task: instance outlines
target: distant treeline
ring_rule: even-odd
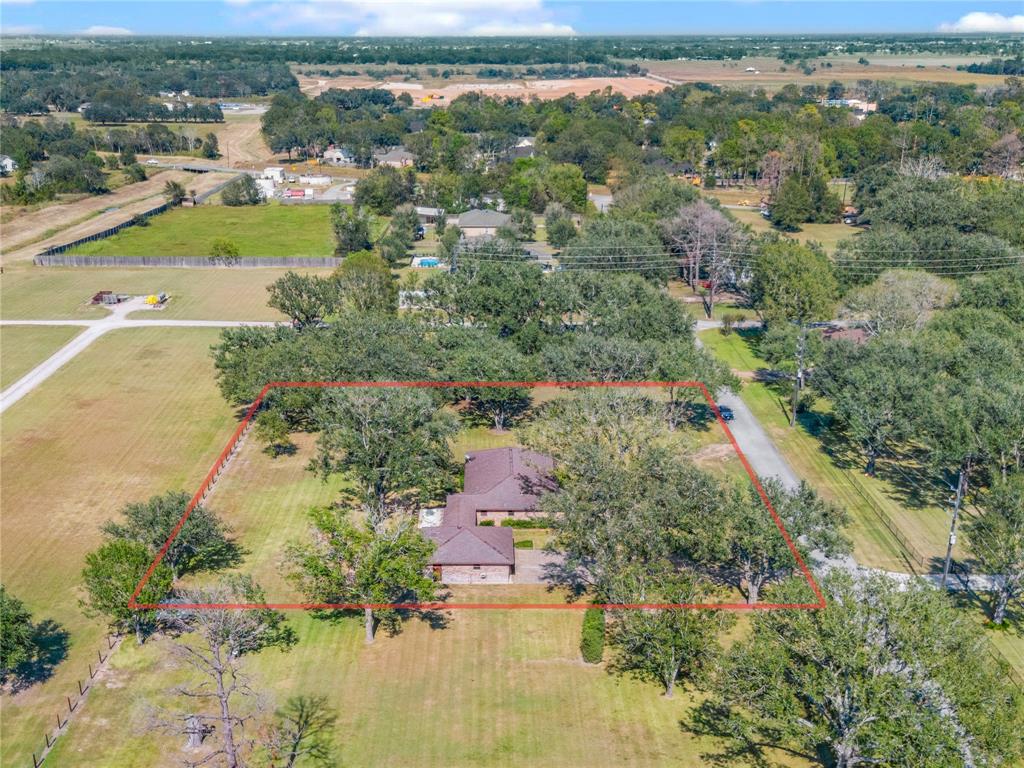
[[[796,52],[801,58],[859,52],[876,53],[969,53],[1003,55],[1021,50],[1024,43],[1015,36],[874,35],[802,37],[753,35],[728,37],[648,36],[588,37],[569,39],[564,37],[458,38],[310,38],[306,39],[214,38],[207,40],[167,38],[91,39],[85,44],[80,40],[54,41],[27,37],[20,48],[7,47],[1,67],[4,71],[20,69],[50,70],[72,66],[97,66],[111,64],[162,67],[200,62],[216,63],[219,70],[228,64],[338,64],[350,67],[361,65],[537,65],[566,63],[569,54],[574,62],[604,64],[613,59],[734,59],[749,55],[778,56],[783,52]]]
[[[1017,56],[1016,58],[1010,59],[1005,59],[995,58],[987,62],[957,66],[958,70],[976,73],[1003,75],[1024,75],[1024,56]]]
[[[187,91],[192,97],[207,98],[243,97],[297,89],[297,82],[286,64],[219,61],[177,63],[165,61],[161,63],[108,61],[85,64],[64,60],[65,49],[46,48],[39,51],[19,51],[5,52],[2,63],[4,87],[0,95],[0,108],[11,113],[30,113],[45,112],[50,104],[59,111],[73,111],[83,104],[97,101],[98,92],[116,90],[155,97],[162,93]],[[35,60],[43,51],[52,57],[47,66]],[[33,54],[20,66],[12,66],[11,59],[17,60],[25,54]],[[154,116],[141,116],[136,119],[158,119]]]

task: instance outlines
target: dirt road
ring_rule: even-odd
[[[227,113],[224,125],[214,130],[218,138],[220,152],[224,163],[233,167],[251,168],[272,163],[274,156],[264,139],[261,129],[260,115],[246,115],[234,116]]]

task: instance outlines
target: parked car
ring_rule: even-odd
[[[718,409],[722,419],[727,422],[734,420],[734,413],[730,407],[723,405],[719,404]]]
[[[147,165],[159,165],[159,160],[158,160],[154,158],[151,158],[145,161]]]

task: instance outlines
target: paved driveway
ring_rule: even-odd
[[[516,549],[515,553],[516,559],[516,571],[512,582],[519,584],[546,584],[550,582],[546,576],[550,567],[557,569],[562,562],[562,555],[538,549]]]

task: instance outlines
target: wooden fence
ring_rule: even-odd
[[[32,753],[33,768],[39,768],[55,745],[59,737],[66,733],[69,724],[73,715],[78,712],[92,687],[94,679],[119,646],[122,640],[120,636],[113,636],[107,635],[106,640],[107,649],[97,650],[96,666],[91,661],[88,665],[88,676],[83,685],[82,679],[77,680],[77,692],[70,695],[65,696],[68,710],[66,714],[59,710],[55,715],[56,725],[52,731],[48,730],[44,732],[44,745],[39,755]]]
[[[97,651],[97,664],[88,663],[88,678],[83,684],[82,680],[77,680],[77,693],[65,697],[68,709],[66,714],[61,711],[56,712],[56,728],[44,732],[45,745],[39,754],[32,752],[33,768],[40,768],[60,736],[66,733],[72,716],[78,712],[91,688],[95,677],[121,643],[123,638],[119,636],[112,637],[108,635],[106,641],[107,649]],[[223,472],[237,453],[243,440],[248,434],[254,423],[253,417],[258,409],[258,403],[253,403],[248,410],[246,419],[240,424],[223,450],[190,503],[191,507],[204,502],[212,491]]]

